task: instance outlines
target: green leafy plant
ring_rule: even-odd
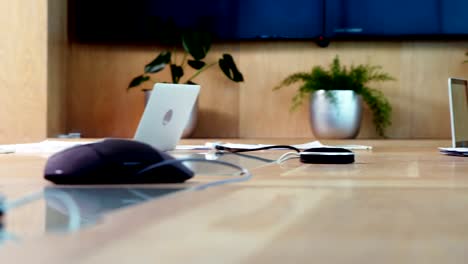
[[[327,71],[319,66],[314,66],[310,72],[303,72],[295,73],[285,78],[274,90],[300,82],[301,84],[297,93],[292,100],[291,110],[294,110],[304,102],[302,101],[312,93],[319,90],[325,90],[326,97],[334,103],[335,99],[330,91],[335,90],[352,90],[361,96],[363,100],[369,107],[373,115],[373,121],[377,133],[381,136],[385,136],[385,130],[391,123],[391,115],[392,109],[390,104],[382,92],[368,86],[368,83],[372,81],[387,81],[395,79],[388,74],[381,71],[381,66],[362,65],[352,66],[348,69],[346,66],[342,66],[338,56],[336,56]]]
[[[168,66],[170,67],[172,83],[180,83],[186,71],[184,67],[189,66],[196,71],[189,77],[184,82],[188,84],[195,84],[193,81],[198,75],[214,65],[218,65],[226,77],[235,82],[240,82],[244,81],[242,73],[238,69],[231,55],[229,54],[224,54],[216,61],[208,63],[204,61],[211,47],[212,39],[209,33],[198,31],[189,31],[175,37],[182,43],[183,55],[182,59],[178,63],[175,55],[179,47],[175,45],[172,51],[166,50],[159,53],[152,61],[145,65],[143,74],[133,78],[129,84],[127,89],[137,87],[148,81],[155,83],[162,81],[155,79],[153,75],[158,73]]]

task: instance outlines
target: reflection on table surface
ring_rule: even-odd
[[[172,193],[182,190],[184,188],[83,188],[45,188],[44,197],[46,202],[45,227],[46,232],[72,232],[96,223],[101,216],[111,211],[138,204]]]
[[[70,204],[59,193],[59,202],[49,203],[49,198],[58,198],[46,194],[46,183],[40,176],[43,160],[13,156],[0,158],[0,190],[10,203],[30,193],[40,191],[42,197],[9,211],[4,217],[9,240],[0,247],[0,258],[6,263],[67,263],[73,261],[83,263],[141,263],[153,258],[163,263],[217,263],[222,258],[225,263],[310,263],[312,259],[319,263],[396,263],[464,263],[468,246],[468,191],[468,163],[466,158],[439,154],[437,146],[448,146],[449,140],[384,140],[378,141],[348,141],[342,143],[374,146],[370,151],[356,151],[356,162],[352,164],[303,164],[297,159],[291,159],[280,164],[262,160],[275,160],[286,151],[255,152],[245,155],[225,155],[212,157],[248,168],[254,176],[249,182],[194,192],[184,189],[155,196],[148,202],[127,189],[146,189],[169,188],[169,185],[109,186],[105,197],[99,197],[105,187],[97,193],[82,193],[81,189],[66,194],[69,200],[80,201],[87,207],[79,208],[79,218],[70,219]],[[214,165],[193,163],[197,176],[186,183],[171,186],[190,188],[221,179],[236,177],[237,170]],[[116,187],[126,191],[117,205],[108,204],[107,196],[112,196]],[[57,232],[53,226],[65,229],[80,225],[79,233]],[[64,187],[47,184],[61,192]],[[194,155],[185,151],[176,155]]]
[[[129,187],[58,187],[52,186],[44,188],[42,195],[36,195],[37,199],[30,201],[21,208],[14,208],[5,212],[3,227],[0,238],[4,241],[9,240],[16,242],[45,233],[62,233],[75,232],[79,230],[98,223],[100,218],[112,211],[139,204],[186,189],[182,187],[171,187],[167,188],[157,187],[150,188],[144,187],[133,188]],[[34,217],[43,217],[42,220],[31,221],[32,224],[36,224],[38,226],[29,226],[27,231],[20,229],[14,221],[20,217],[27,210],[32,211],[42,210],[44,213],[34,213]]]
[[[4,229],[3,218],[4,220],[4,210],[3,206],[4,202],[4,198],[0,193],[0,244],[5,240],[6,240]]]
[[[51,185],[44,188],[42,186],[34,188],[23,186],[10,186],[6,188],[0,187],[0,204],[5,204],[1,208],[12,206],[0,219],[0,244],[7,242],[19,243],[27,239],[41,236],[47,233],[64,234],[78,231],[82,229],[99,223],[100,219],[110,212],[139,204],[187,189],[197,182],[186,185],[137,185],[136,187],[127,185],[101,186],[59,186]],[[229,162],[248,169],[253,169],[271,163],[279,154],[274,155],[263,153],[265,157],[247,154],[193,153],[185,153],[175,152],[170,154],[178,158],[197,158]],[[231,176],[240,172],[234,169],[216,164],[191,162],[184,164],[195,172],[196,176],[201,175]]]

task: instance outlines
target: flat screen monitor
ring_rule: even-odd
[[[468,84],[467,80],[454,78],[449,78],[448,82],[451,123],[452,147],[468,147]]]
[[[280,39],[312,39],[317,37],[322,33],[323,15],[323,0],[214,0],[180,0],[176,1],[156,0],[123,0],[119,1],[101,0],[73,0],[70,6],[71,20],[70,24],[75,38],[79,41],[145,41],[158,40],[167,33],[174,33],[174,29],[189,30],[201,30],[209,32],[218,40],[228,41],[233,40]]]

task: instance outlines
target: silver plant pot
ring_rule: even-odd
[[[193,133],[195,129],[197,123],[198,115],[198,107],[199,109],[198,102],[198,97],[193,107],[190,114],[189,120],[183,131],[182,136],[182,138],[186,138],[190,137]],[[145,105],[147,104],[149,99],[151,95],[151,90],[144,90],[145,94]]]
[[[315,137],[325,139],[350,139],[354,138],[358,135],[362,118],[362,97],[351,90],[334,90],[330,91],[334,99],[333,103],[326,95],[325,90],[320,90],[311,94],[310,99],[310,125]]]

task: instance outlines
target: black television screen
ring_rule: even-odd
[[[73,31],[77,40],[86,41],[138,41],[153,40],[173,22],[178,28],[187,29],[199,29],[211,32],[217,39],[226,40],[270,39],[278,38],[285,39],[312,39],[318,37],[323,31],[323,0],[183,0],[173,1],[157,0],[107,1],[85,0],[75,0],[71,6]]]
[[[440,34],[440,17],[439,0],[381,0],[377,1],[373,0],[328,0],[328,10],[327,29],[328,35],[337,36],[343,35],[366,36],[408,36],[412,35],[417,36]]]
[[[108,0],[74,0],[71,5],[72,33],[77,41],[124,41],[131,42],[159,40],[174,28],[185,29],[197,29],[211,32],[215,39],[226,40],[277,39],[317,39],[323,36],[331,39],[343,37],[357,39],[370,36],[375,39],[392,38],[392,39],[448,36],[460,36],[464,38],[468,37],[468,16],[464,16],[463,12],[468,6],[468,1],[464,0],[305,0],[136,0],[112,1]]]

